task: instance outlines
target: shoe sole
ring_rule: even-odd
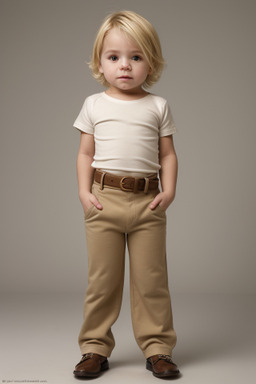
[[[146,364],[146,369],[152,372],[155,377],[160,378],[165,378],[169,377],[173,378],[178,376],[180,375],[180,371],[177,371],[173,372],[167,371],[162,373],[158,373],[154,372],[154,371],[151,364],[148,361]]]
[[[106,362],[102,363],[100,371],[95,373],[95,372],[76,371],[73,371],[73,374],[77,377],[89,377],[94,378],[100,376],[101,372],[105,371],[109,369],[109,365],[108,361],[104,361]]]

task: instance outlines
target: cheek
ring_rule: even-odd
[[[102,63],[104,64],[100,64],[99,69],[100,73],[104,74],[105,77],[110,76],[111,76],[113,72],[114,74],[114,70],[112,66],[107,63]]]
[[[148,67],[143,67],[142,69],[141,67],[140,73],[140,77],[142,78],[146,78],[150,73],[150,68]]]
[[[99,72],[103,74],[106,72],[107,72],[108,64],[104,58],[101,58],[99,64]]]

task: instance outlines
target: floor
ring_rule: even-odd
[[[179,365],[182,375],[177,381],[181,384],[243,383],[248,384],[256,382],[256,334],[255,330],[256,318],[256,295],[189,294],[173,294],[172,298],[175,326],[178,337],[178,342],[174,352],[174,361]],[[89,380],[79,380],[73,377],[72,373],[74,366],[80,359],[80,353],[77,343],[77,337],[82,321],[83,294],[61,294],[43,295],[7,294],[0,296],[1,302],[0,351],[0,382],[5,383],[25,382],[34,383],[44,382],[51,384],[70,384]],[[103,374],[97,381],[108,384],[119,383],[153,383],[162,382],[145,369],[144,358],[133,338],[129,310],[129,299],[125,294],[122,310],[119,318],[113,329],[116,340],[116,347],[110,359],[110,369]]]

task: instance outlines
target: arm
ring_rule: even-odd
[[[85,212],[91,205],[95,205],[96,209],[102,209],[102,206],[96,198],[91,192],[91,189],[93,181],[94,170],[91,166],[95,150],[94,137],[92,134],[81,133],[79,150],[77,158],[77,173],[78,181],[79,197],[84,210]]]
[[[173,141],[173,136],[172,136],[160,137],[159,144],[159,160],[161,167],[159,174],[162,188],[162,192],[157,195],[150,205],[150,208],[153,209],[159,204],[165,211],[174,199],[176,190],[177,177],[178,169],[178,163]]]

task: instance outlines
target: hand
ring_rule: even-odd
[[[171,195],[166,192],[160,192],[154,199],[151,203],[150,205],[150,209],[153,210],[159,205],[163,210],[166,210],[172,202],[174,200],[174,196]]]
[[[85,213],[93,204],[98,210],[102,210],[103,207],[97,199],[92,193],[86,193],[79,196],[82,204]]]

